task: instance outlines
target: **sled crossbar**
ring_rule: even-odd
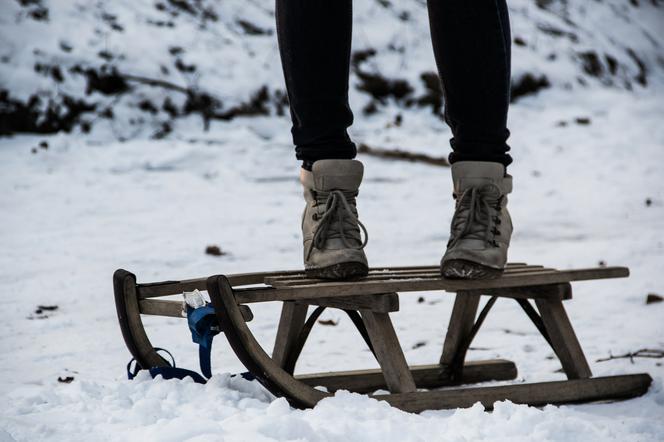
[[[138,301],[140,313],[144,315],[150,315],[170,317],[186,318],[186,314],[183,311],[183,306],[182,302],[165,300],[140,300]],[[246,322],[250,322],[253,318],[253,314],[249,307],[240,304],[239,308],[243,317]]]
[[[294,407],[311,407],[335,391],[343,389],[362,393],[407,411],[467,407],[479,401],[489,410],[495,401],[505,400],[538,406],[552,404],[625,399],[645,394],[652,380],[647,373],[593,378],[591,370],[562,303],[572,298],[571,282],[587,280],[627,277],[630,271],[624,267],[605,267],[571,270],[560,270],[522,263],[510,263],[501,277],[488,280],[449,280],[441,277],[437,266],[373,268],[365,278],[346,281],[327,281],[308,278],[302,271],[283,271],[221,275],[187,280],[137,284],[135,275],[120,269],[114,275],[115,300],[123,336],[130,351],[141,367],[162,367],[168,364],[154,349],[147,336],[141,319],[142,315],[182,317],[182,302],[161,298],[195,290],[207,291],[222,331],[236,355],[254,377],[275,395],[286,397]],[[492,381],[510,381],[517,377],[516,364],[507,360],[466,361],[466,356],[474,339],[494,305],[500,298],[515,299],[560,362],[568,380],[510,385],[453,388],[462,385]],[[453,293],[455,298],[442,351],[437,362],[429,365],[408,366],[389,314],[399,311],[399,293],[444,291]],[[358,370],[308,374],[294,374],[298,359],[311,331],[326,308],[340,309],[345,312],[378,362],[380,369]],[[254,317],[247,303],[280,302],[282,307],[277,327],[274,347],[270,355],[261,347],[246,323]],[[485,297],[486,301],[480,310],[480,300]],[[389,390],[388,394],[375,392]]]
[[[422,365],[408,367],[416,384],[420,388],[434,388],[469,383],[476,383],[497,380],[511,380],[517,377],[516,367],[513,362],[501,359],[476,361],[465,362],[462,379],[453,380],[449,377],[444,375],[439,364]],[[360,393],[366,393],[388,388],[381,369],[369,369],[367,370],[358,370],[300,375],[295,375],[296,379],[310,386],[324,386],[328,391],[347,390]]]

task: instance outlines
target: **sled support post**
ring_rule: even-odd
[[[285,301],[283,304],[273,351],[272,358],[280,367],[284,368],[285,364],[293,350],[299,335],[305,322],[308,309],[308,305],[296,303],[292,301]]]
[[[453,377],[458,377],[462,373],[454,373],[455,370],[462,369],[467,349],[463,348],[466,340],[470,334],[473,327],[476,314],[478,309],[481,293],[469,290],[465,290],[456,292],[454,304],[444,342],[443,351],[440,359],[440,363],[444,371]],[[457,368],[453,365],[459,365]]]
[[[564,371],[569,379],[579,379],[590,378],[592,375],[590,368],[565,310],[561,300],[555,299],[535,299],[536,304],[540,313],[542,320],[550,338],[552,347],[560,360]]]
[[[388,313],[378,313],[367,310],[359,310],[369,335],[377,359],[383,371],[386,383],[389,389],[393,393],[404,393],[416,391],[416,386],[391,321]]]

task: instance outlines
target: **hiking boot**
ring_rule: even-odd
[[[318,160],[313,164],[312,172],[302,169],[301,180],[304,190],[304,196],[306,203],[302,221],[305,272],[309,278],[342,279],[365,276],[368,272],[367,258],[363,250],[368,240],[367,232],[363,224],[359,221],[356,206],[356,199],[363,174],[363,164],[356,160]],[[360,228],[364,231],[364,241],[361,240]]]
[[[452,164],[452,174],[456,206],[451,225],[451,234],[446,251],[441,261],[441,273],[445,278],[468,279],[483,279],[496,278],[502,274],[507,260],[507,252],[512,232],[512,223],[507,207],[507,195],[512,189],[512,176],[505,174],[505,168],[501,163],[470,161],[462,161]]]

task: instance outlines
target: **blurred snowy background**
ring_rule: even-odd
[[[7,0],[1,6],[0,98],[1,134],[74,132],[128,140],[137,137],[163,138],[195,123],[201,128],[242,117],[283,116],[287,108],[276,39],[272,1],[161,0],[140,2],[124,0],[110,2],[94,1]],[[661,84],[664,61],[662,49],[662,3],[656,0],[608,1],[521,0],[509,2],[513,37],[513,100],[517,102],[542,92],[565,92],[569,98],[597,88],[637,93]],[[383,123],[394,119],[396,113],[402,114],[402,125],[409,126],[413,116],[440,115],[441,98],[433,60],[424,1],[363,0],[354,4],[354,38],[352,79],[352,103],[361,123],[365,120]]]
[[[0,306],[4,314],[0,327],[0,440],[495,440],[664,440],[664,359],[603,359],[644,349],[664,350],[664,302],[653,302],[664,296],[664,3],[657,0],[509,0],[512,27],[513,93],[510,122],[515,190],[510,199],[516,229],[510,259],[563,268],[626,264],[633,271],[629,279],[578,284],[567,307],[595,375],[649,371],[655,380],[647,396],[624,403],[535,409],[504,403],[492,415],[475,409],[409,415],[357,395],[341,394],[308,411],[294,411],[256,386],[219,373],[207,387],[177,381],[125,380],[123,368],[128,358],[115,316],[110,275],[118,266],[132,270],[142,282],[219,274],[301,267],[299,220],[302,204],[275,32],[273,2],[260,0],[200,0],[112,1],[1,0],[0,9]],[[424,1],[355,0],[350,96],[356,119],[351,136],[371,149],[404,150],[436,159],[447,156],[450,133],[441,118],[442,100],[437,82]],[[358,208],[372,236],[367,253],[373,265],[437,264],[446,242],[453,207],[448,167],[380,158],[361,152],[367,170]],[[469,359],[510,358],[518,364],[520,381],[561,379],[558,361],[516,305],[502,301],[489,318]],[[423,293],[424,302],[405,294],[394,320],[410,364],[437,361],[451,307],[451,296]],[[331,310],[324,315],[338,325],[316,327],[297,370],[304,372],[377,366],[345,318]],[[184,321],[150,318],[146,322],[154,343],[172,350],[182,366],[195,368],[197,356]],[[279,306],[257,304],[251,328],[267,349],[272,346]],[[218,373],[243,370],[222,337],[217,339],[213,365]],[[208,245],[220,246],[221,257],[204,253]]]

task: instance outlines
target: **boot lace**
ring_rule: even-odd
[[[503,197],[499,188],[493,184],[486,184],[482,186],[468,188],[458,197],[452,225],[452,236],[447,247],[455,246],[461,239],[478,239],[484,241],[484,245],[499,246],[494,237],[500,234],[497,227],[500,223],[499,213]]]
[[[315,192],[316,205],[325,204],[325,210],[322,216],[315,212],[314,217],[321,220],[313,236],[312,246],[309,250],[307,256],[309,257],[314,247],[321,250],[328,239],[333,238],[340,238],[345,247],[356,249],[363,249],[366,245],[368,241],[368,234],[366,229],[354,213],[349,202],[354,204],[358,191],[351,191],[333,190],[328,192],[320,191]],[[358,225],[364,233],[364,241],[358,246],[352,243],[348,237],[349,232],[359,231]]]

